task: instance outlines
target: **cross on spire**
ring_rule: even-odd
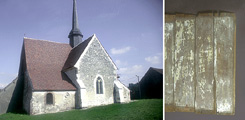
[[[82,34],[79,28],[77,13],[76,4],[76,0],[73,0],[73,10],[72,25],[72,29],[69,34],[68,38],[70,39],[70,43],[69,41],[71,47],[75,47],[77,45],[82,42],[83,35]]]

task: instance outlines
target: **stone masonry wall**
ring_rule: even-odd
[[[52,113],[64,111],[72,109],[76,108],[75,107],[75,91],[45,91],[43,92],[33,92],[32,94],[32,98],[30,102],[31,110],[30,109],[32,115],[47,113]],[[46,104],[46,96],[48,93],[52,93],[53,97],[53,104]]]
[[[78,70],[78,80],[79,80],[83,81],[84,85],[85,85],[86,89],[85,101],[83,100],[81,101],[85,102],[86,102],[87,106],[93,106],[105,104],[110,104],[114,102],[113,94],[114,80],[116,80],[117,75],[116,74],[116,70],[111,61],[109,57],[104,49],[95,36],[88,47],[88,49],[86,53],[81,57],[76,65],[75,65]],[[103,94],[96,94],[96,81],[97,77],[101,77],[103,81]]]

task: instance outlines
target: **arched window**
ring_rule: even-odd
[[[101,78],[99,76],[96,81],[96,93],[99,94],[103,94],[103,82]]]
[[[53,95],[50,93],[49,92],[46,96],[46,104],[53,104]]]

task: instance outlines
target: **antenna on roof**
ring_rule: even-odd
[[[26,33],[24,33],[24,38],[26,38]]]

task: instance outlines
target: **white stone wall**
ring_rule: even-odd
[[[124,87],[123,88],[123,92],[122,101],[123,103],[128,102],[130,102],[131,98],[130,100],[130,90],[128,88]]]
[[[114,80],[115,88],[115,96],[116,102],[124,103],[129,102],[130,102],[131,98],[130,100],[130,90],[125,86],[118,80],[116,80],[115,82]]]
[[[116,67],[107,53],[95,35],[94,35],[92,39],[82,55],[81,56],[75,66],[77,69],[77,81],[78,83],[82,83],[84,86],[84,88],[81,93],[82,107],[86,107],[93,106],[101,105],[110,104],[114,103],[113,92],[114,84],[114,80],[118,79],[117,78],[116,71]],[[96,94],[96,80],[99,75],[102,79],[103,83],[103,94]]]
[[[72,109],[76,108],[75,107],[75,91],[45,91],[43,92],[32,92],[32,97],[30,103],[31,108],[30,113],[31,114],[33,115],[47,113],[52,113],[64,111]],[[53,104],[46,104],[46,94],[48,93],[52,93],[53,95]]]

